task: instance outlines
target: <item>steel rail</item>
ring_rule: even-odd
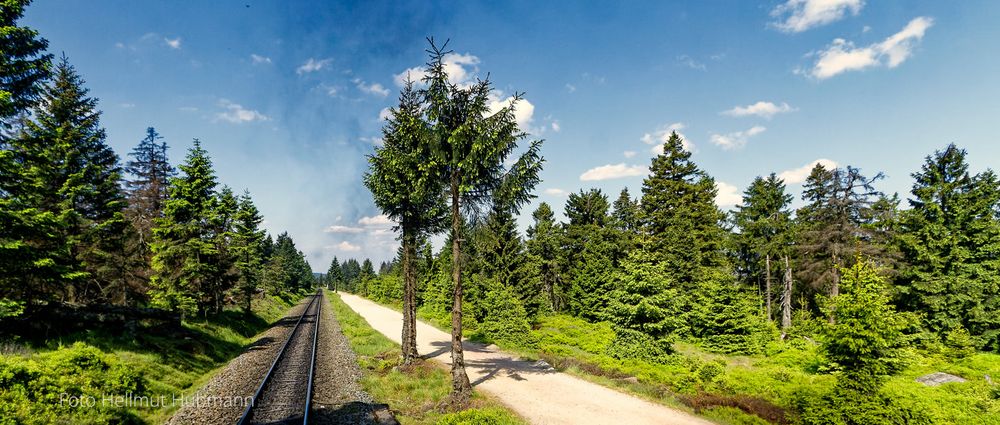
[[[260,397],[275,371],[277,366],[283,358],[290,343],[298,331],[303,320],[317,299],[321,297],[321,291],[317,293],[303,311],[289,335],[286,339],[281,348],[261,382],[250,402],[243,412],[236,425],[246,425],[250,424],[251,414],[256,403]],[[311,366],[309,374],[309,386],[306,404],[306,413],[310,407],[311,390],[313,379],[313,369]],[[316,351],[315,349],[316,345],[315,341],[317,332],[314,332],[314,340],[313,349],[311,354],[312,364],[315,364]],[[315,324],[315,331],[318,331],[318,319]],[[303,419],[303,424],[306,424],[307,416]]]

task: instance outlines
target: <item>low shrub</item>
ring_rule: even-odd
[[[617,329],[615,338],[607,348],[607,354],[616,359],[632,359],[643,360],[655,363],[663,363],[667,361],[667,357],[672,351],[670,342],[664,339],[655,339],[648,335],[642,332],[630,329]]]
[[[476,408],[454,413],[452,413],[442,416],[434,425],[520,425],[522,422],[515,416],[508,411],[498,408]]]

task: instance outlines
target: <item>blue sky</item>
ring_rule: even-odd
[[[906,196],[923,157],[953,141],[968,150],[973,171],[999,167],[1000,149],[995,130],[1000,114],[1000,2],[965,2],[826,0],[687,2],[447,2],[400,5],[383,2],[35,1],[22,22],[39,30],[57,55],[64,51],[99,99],[110,144],[124,157],[152,125],[170,142],[172,161],[179,162],[195,137],[201,139],[213,158],[221,181],[240,191],[249,188],[272,233],[288,230],[316,270],[325,270],[332,256],[387,260],[395,254],[395,238],[360,181],[381,127],[380,113],[395,102],[400,75],[426,62],[426,36],[451,40],[451,66],[459,82],[489,73],[496,86],[498,103],[515,91],[527,92],[518,117],[535,138],[543,138],[546,163],[536,201],[522,212],[522,226],[540,200],[561,211],[567,192],[598,186],[613,199],[624,186],[638,194],[652,153],[666,132],[675,128],[689,140],[694,160],[719,182],[719,204],[728,210],[754,176],[782,172],[797,197],[804,172],[814,161],[857,166],[870,175],[882,170],[888,176],[877,188]]]

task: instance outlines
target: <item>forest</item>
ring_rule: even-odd
[[[418,316],[452,331],[454,342],[465,336],[582,369],[584,374],[615,378],[638,374],[639,391],[661,398],[670,393],[695,409],[724,407],[778,423],[975,423],[998,415],[1000,391],[989,376],[997,373],[1000,328],[1000,181],[992,170],[969,170],[966,150],[948,143],[914,166],[912,192],[905,198],[878,190],[883,175],[849,166],[827,168],[817,163],[804,184],[801,207],[792,209],[793,197],[780,177],[766,172],[749,183],[737,208],[726,212],[716,206],[716,182],[694,162],[677,132],[670,134],[661,153],[652,159],[639,195],[624,189],[613,200],[598,188],[571,193],[562,209],[567,222],[556,222],[553,206],[543,202],[531,213],[532,223],[522,235],[515,221],[539,180],[541,141],[531,141],[512,116],[520,96],[498,112],[485,109],[492,84],[488,79],[464,86],[450,82],[443,59],[450,51],[431,40],[425,78],[407,83],[383,130],[384,144],[370,156],[365,182],[380,209],[395,222],[401,244],[397,259],[374,270],[370,261],[333,262],[324,278],[328,285],[403,309],[403,362],[415,357],[413,320]],[[943,364],[977,382],[974,389],[957,390],[938,405],[914,383],[892,378]],[[469,392],[460,345],[452,344],[453,396],[462,397]],[[748,356],[774,369],[733,367]],[[429,238],[443,234],[446,242],[435,252]]]
[[[400,245],[394,260],[376,265],[369,259],[336,258],[318,278],[289,234],[269,235],[251,195],[220,182],[205,144],[197,139],[174,168],[166,140],[152,125],[123,157],[109,147],[98,103],[65,53],[57,57],[37,30],[18,24],[28,1],[0,1],[0,355],[0,424],[34,416],[37,423],[82,420],[80,414],[37,403],[67,391],[81,393],[167,392],[192,387],[198,378],[178,373],[158,381],[156,359],[108,356],[108,350],[152,343],[149,353],[173,343],[170,337],[105,336],[99,324],[84,324],[85,344],[77,332],[55,339],[52,311],[165,312],[193,335],[219,337],[198,348],[197,373],[208,373],[241,349],[288,305],[318,286],[359,295],[402,311],[401,368],[421,361],[416,342],[418,318],[451,333],[451,402],[465,404],[474,396],[463,358],[463,338],[494,345],[582,378],[670,406],[681,406],[719,423],[877,424],[1000,423],[1000,302],[1000,178],[992,169],[972,170],[960,141],[946,141],[912,168],[910,194],[882,193],[880,170],[815,165],[798,200],[773,170],[759,170],[732,211],[716,206],[717,181],[695,162],[680,133],[670,132],[637,193],[583,189],[569,195],[563,206],[542,202],[529,212],[544,164],[542,145],[514,117],[523,93],[496,109],[490,105],[495,86],[489,78],[459,84],[449,77],[448,44],[429,39],[426,75],[406,81],[382,128],[381,144],[373,148],[363,180],[377,208],[393,221]],[[94,412],[93,423],[122,423],[164,419],[156,413],[113,409]],[[955,376],[962,383],[930,386],[919,380],[936,371]],[[34,359],[18,356],[21,345],[45,352]],[[53,342],[32,341],[32,333],[41,328]],[[522,232],[516,220],[529,213],[532,223]]]

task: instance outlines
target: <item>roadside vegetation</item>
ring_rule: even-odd
[[[329,299],[335,315],[358,358],[364,376],[361,382],[364,389],[376,400],[388,404],[402,424],[469,425],[476,424],[519,425],[527,423],[500,404],[475,391],[466,405],[455,405],[449,401],[450,379],[448,371],[440,365],[417,358],[413,359],[410,365],[401,365],[401,347],[371,327],[362,317],[352,310],[336,294],[329,294]]]

